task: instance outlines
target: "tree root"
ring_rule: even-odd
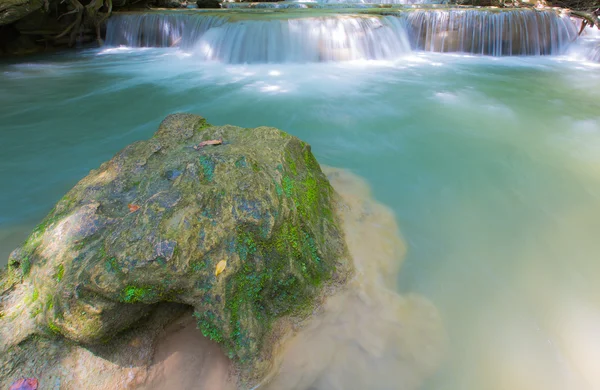
[[[76,14],[75,20],[60,33],[52,38],[56,40],[60,39],[70,33],[69,46],[73,46],[77,40],[77,36],[82,33],[86,26],[92,28],[95,32],[97,41],[101,46],[102,42],[100,28],[101,26],[112,13],[112,0],[92,0],[88,5],[84,6],[81,4],[79,0],[68,0],[73,8],[73,9],[59,16],[58,19],[64,16],[72,14]],[[106,13],[100,12],[100,9],[106,5],[107,11]]]
[[[582,25],[579,34],[580,36],[586,26],[587,25],[591,26],[595,26],[600,30],[600,18],[597,16],[600,12],[600,8],[592,13],[588,12],[570,10],[570,15],[578,18],[582,19]]]

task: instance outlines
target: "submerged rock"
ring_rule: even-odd
[[[10,318],[0,319],[4,344],[0,346],[0,352],[32,334],[58,334],[86,345],[105,341],[143,318],[158,302],[176,302],[193,306],[199,327],[204,335],[221,344],[227,354],[242,369],[245,380],[259,380],[270,367],[270,353],[290,316],[301,318],[312,311],[326,284],[344,282],[349,271],[346,246],[332,206],[336,195],[312,154],[309,145],[277,129],[264,127],[249,129],[230,126],[213,127],[196,115],[177,114],[166,117],[152,139],[131,144],[83,179],[62,199],[22,245],[10,255],[9,273],[15,292],[4,301]],[[195,148],[201,141],[223,139],[222,145]]]

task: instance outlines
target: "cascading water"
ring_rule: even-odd
[[[600,63],[600,30],[595,27],[586,27],[582,32],[581,36],[577,39],[577,43],[572,48],[571,53],[574,57],[588,61]],[[582,26],[578,26],[579,29]]]
[[[107,42],[111,46],[122,45],[138,47],[156,46],[161,47],[177,46],[197,54],[203,59],[231,63],[315,62],[351,60],[373,60],[392,59],[410,51],[410,46],[403,22],[394,17],[362,16],[345,16],[319,17],[276,20],[247,20],[228,22],[223,18],[215,16],[197,16],[186,14],[176,15],[146,14],[144,15],[118,15],[113,17],[108,25]]]
[[[310,1],[300,0],[300,2],[311,2],[329,4],[343,4],[347,3],[354,4],[398,4],[402,5],[423,4],[440,4],[447,3],[447,0],[322,0]]]
[[[126,14],[116,15],[110,18],[107,24],[106,44],[110,46],[149,47],[167,47],[178,46],[184,42],[196,42],[208,29],[225,23],[226,19],[216,16],[198,16],[190,14],[165,14],[149,13],[147,14]]]
[[[262,63],[335,61],[348,60],[372,60],[391,59],[410,51],[410,47],[404,26],[394,18],[366,17],[361,16],[355,17],[332,17],[261,21],[246,21],[226,24],[210,30],[201,37],[196,49],[206,60],[216,60],[228,63]]]
[[[260,2],[256,3],[244,2],[223,2],[223,8],[268,8],[272,9],[291,8],[359,8],[393,4],[402,5],[446,4],[448,0],[290,0],[278,2]]]
[[[562,54],[577,37],[577,29],[570,19],[551,11],[521,10],[496,11],[484,10],[429,10],[392,11],[387,16],[362,14],[342,15],[328,15],[269,19],[247,18],[237,21],[205,13],[131,14],[115,15],[109,20],[107,31],[107,43],[112,46],[155,47],[177,46],[204,59],[229,63],[319,62],[326,61],[395,59],[413,49],[438,52],[460,52],[484,55],[547,55]]]
[[[513,10],[508,11],[470,10],[420,11],[401,14],[406,15],[410,28],[411,41],[415,49],[439,52],[462,52],[476,54],[499,56],[508,55],[544,55],[561,54],[577,36],[576,28],[569,18],[560,16],[553,11]]]
[[[598,44],[596,44],[595,47],[591,48],[587,56],[587,58],[591,61],[600,63],[600,43]]]

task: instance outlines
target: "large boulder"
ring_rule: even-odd
[[[204,335],[220,343],[228,355],[250,376],[258,381],[268,368],[269,355],[283,325],[312,312],[324,286],[344,282],[349,270],[346,246],[333,209],[336,196],[306,143],[277,129],[265,127],[246,129],[232,126],[212,127],[200,116],[177,113],[166,118],[152,138],[128,146],[83,179],[62,198],[21,247],[12,252],[9,261],[9,275],[12,280],[31,287],[32,294],[24,301],[39,333],[58,334],[86,345],[105,341],[135,323],[160,302],[176,302],[193,306],[199,327]],[[201,141],[222,140],[222,144],[198,147]]]

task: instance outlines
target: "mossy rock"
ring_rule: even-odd
[[[247,129],[231,126],[212,127],[197,115],[175,114],[166,118],[152,138],[128,146],[83,179],[61,199],[23,245],[12,253],[9,260],[10,278],[30,282],[35,288],[36,321],[42,333],[58,334],[81,343],[103,342],[135,323],[159,302],[168,301],[193,305],[201,332],[222,345],[227,354],[244,370],[258,379],[265,373],[263,368],[276,339],[274,332],[278,320],[294,316],[301,318],[312,310],[325,285],[334,280],[341,283],[347,274],[346,246],[333,209],[336,195],[306,143],[277,129],[265,127]],[[223,139],[222,145],[195,148],[202,140]],[[214,269],[221,260],[227,261],[226,269],[217,276]]]

